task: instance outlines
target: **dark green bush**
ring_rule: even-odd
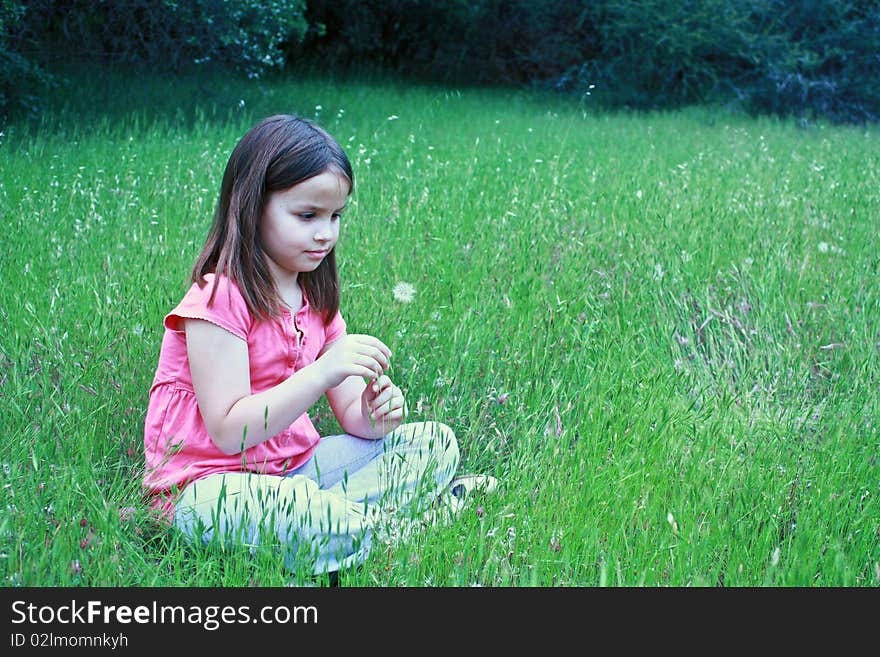
[[[21,32],[26,10],[23,2],[16,0],[0,0],[0,116],[5,116],[14,107],[21,108],[33,112],[38,104],[37,93],[39,88],[47,86],[52,80],[44,70],[21,52]]]
[[[29,0],[0,0],[0,111],[14,104],[31,109],[37,98],[30,90],[45,90],[51,79],[45,71],[57,62],[101,61],[149,67],[153,69],[177,70],[185,66],[210,62],[239,70],[252,77],[285,66],[290,48],[303,38],[308,27],[305,17],[305,0],[253,0],[245,1],[206,0]]]
[[[830,118],[835,121],[876,121],[880,116],[880,7],[876,0],[250,0],[27,0],[0,0],[0,110],[14,98],[26,104],[31,88],[48,81],[41,64],[54,60],[98,59],[172,69],[209,61],[257,75],[295,60],[311,58],[322,66],[364,66],[454,83],[535,85],[583,95],[595,87],[595,98],[607,104],[646,108],[710,101],[731,104],[754,111]]]
[[[588,92],[594,84],[601,97],[612,103],[638,107],[665,107],[703,101],[734,103],[751,110],[827,117],[839,121],[876,120],[880,115],[880,4],[873,0],[638,0],[445,0],[308,0],[308,15],[314,31],[306,49],[323,61],[367,63],[410,74],[463,82],[533,84],[579,93]]]
[[[880,5],[874,0],[859,0],[855,2],[842,2],[838,0],[803,0],[799,2],[787,2],[783,0],[766,0],[760,3],[764,11],[755,27],[763,27],[770,34],[757,41],[752,49],[755,65],[744,86],[752,107],[760,111],[810,113],[840,121],[876,121],[880,118]]]
[[[247,2],[206,0],[32,0],[28,3],[27,22],[31,29],[33,42],[39,44],[43,51],[175,69],[193,62],[213,61],[237,68],[253,76],[273,67],[283,67],[286,57],[285,44],[301,40],[307,29],[304,0],[251,0]]]

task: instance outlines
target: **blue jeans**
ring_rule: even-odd
[[[278,540],[284,548],[286,566],[293,571],[308,570],[316,574],[335,571],[361,563],[370,552],[373,527],[390,515],[404,513],[419,514],[436,499],[452,480],[459,461],[459,451],[455,435],[448,426],[433,422],[404,424],[381,440],[368,440],[345,434],[326,437],[322,439],[309,461],[285,476],[241,472],[219,473],[192,482],[183,490],[175,508],[175,526],[188,536],[206,543],[216,537],[223,541],[254,547],[269,540]]]

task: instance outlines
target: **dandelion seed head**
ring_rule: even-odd
[[[392,290],[392,294],[395,300],[401,303],[409,303],[413,301],[416,291],[413,285],[407,282],[397,282]]]

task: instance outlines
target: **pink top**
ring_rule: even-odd
[[[151,389],[145,424],[146,470],[143,485],[148,495],[153,496],[153,505],[171,518],[176,494],[190,482],[214,473],[247,471],[268,474],[282,474],[301,465],[310,457],[320,437],[306,412],[281,433],[238,454],[226,455],[214,444],[200,415],[190,373],[185,334],[180,325],[181,319],[200,319],[210,321],[247,342],[252,393],[259,393],[280,383],[298,370],[314,362],[324,345],[344,335],[346,324],[339,314],[325,327],[320,313],[311,308],[304,294],[302,307],[294,316],[286,309],[279,319],[262,321],[252,316],[237,286],[221,275],[213,304],[207,305],[213,285],[214,274],[207,274],[204,289],[194,283],[180,303],[164,319],[165,330],[158,365]]]

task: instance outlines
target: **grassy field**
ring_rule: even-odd
[[[40,122],[6,124],[0,137],[0,211],[5,229],[0,261],[0,429],[4,502],[0,527],[0,572],[4,586],[277,586],[290,580],[272,546],[257,552],[196,549],[152,524],[140,501],[143,420],[162,333],[162,318],[186,289],[190,267],[206,235],[226,157],[245,130],[268,113],[294,112],[317,119],[345,145],[356,169],[356,189],[338,247],[345,314],[350,330],[380,336],[395,352],[392,375],[407,393],[413,419],[444,420],[460,437],[464,470],[494,473],[502,490],[467,509],[457,522],[375,550],[362,569],[342,575],[340,586],[657,586],[877,586],[880,581],[880,264],[880,131],[875,127],[839,127],[746,117],[715,108],[651,114],[599,113],[589,103],[523,93],[319,79],[244,81],[221,77],[141,79],[105,70],[61,89]],[[325,404],[318,404],[317,427],[325,434],[337,428]],[[390,291],[402,281],[416,290],[411,303],[398,303]]]

